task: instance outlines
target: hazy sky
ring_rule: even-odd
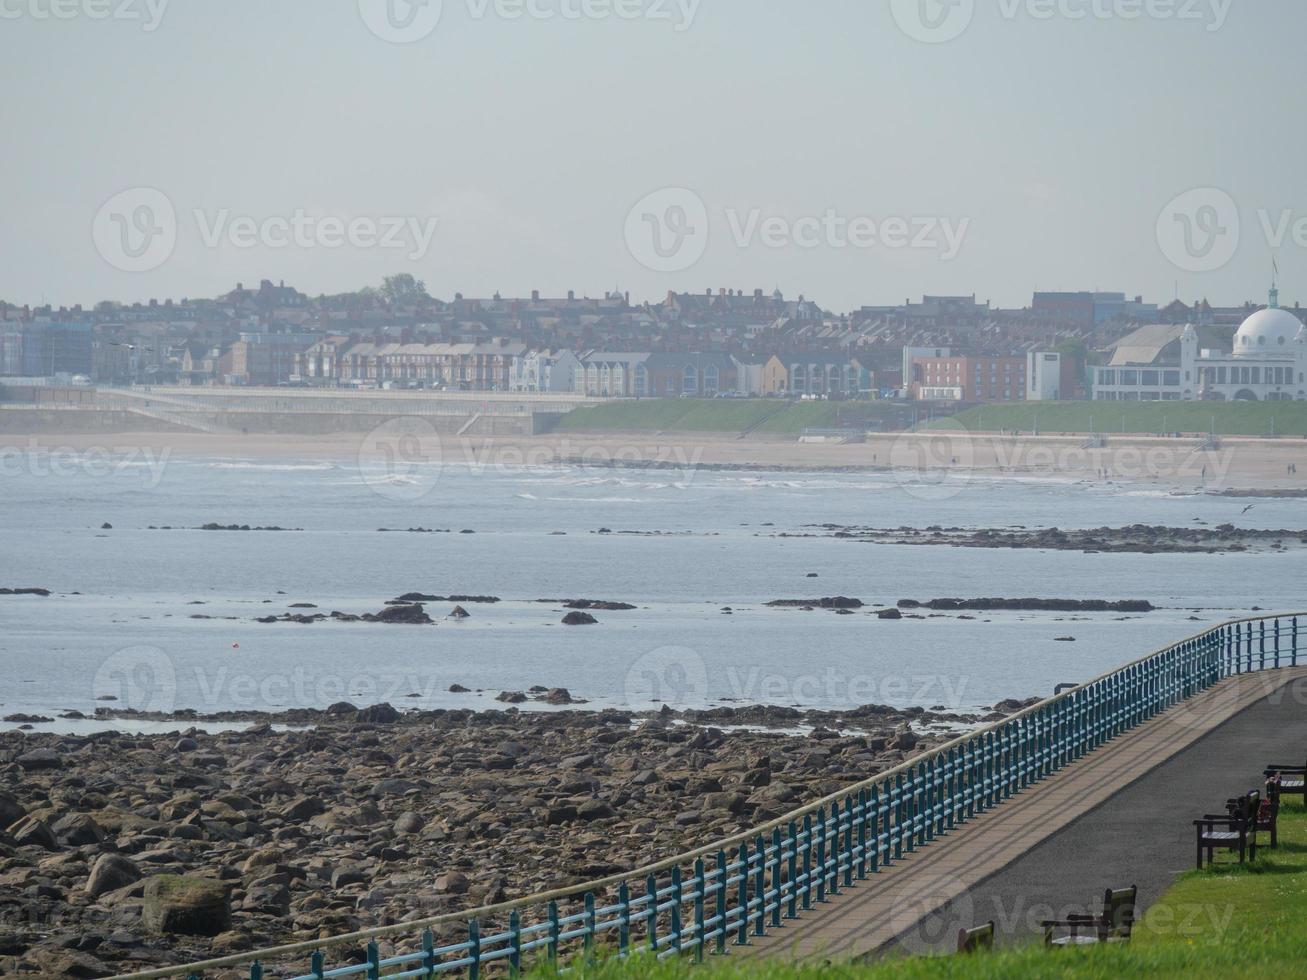
[[[240,281],[285,280],[312,294],[352,290],[392,272],[412,271],[435,296],[629,291],[635,301],[718,286],[802,293],[837,311],[935,293],[971,293],[1005,306],[1027,305],[1033,289],[1114,289],[1164,302],[1176,295],[1232,303],[1264,296],[1273,249],[1263,226],[1284,237],[1278,255],[1285,304],[1307,295],[1307,192],[1301,45],[1307,31],[1304,0],[973,0],[788,0],[445,0],[425,7],[389,0],[0,0],[4,210],[0,231],[0,299],[27,304],[217,295]]]

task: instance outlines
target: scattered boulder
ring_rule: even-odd
[[[92,845],[102,843],[106,836],[104,831],[91,815],[84,813],[74,813],[61,816],[51,827],[56,836],[70,846]]]
[[[402,716],[398,710],[388,703],[382,703],[358,710],[356,719],[360,722],[382,724],[392,724],[400,720]]]
[[[58,843],[55,834],[46,822],[30,814],[9,827],[6,833],[19,847],[34,846],[53,851],[58,849]]]
[[[63,766],[63,758],[58,751],[48,748],[39,748],[19,755],[16,760],[20,767],[27,771],[38,771],[58,769]]]
[[[102,854],[92,867],[85,886],[86,893],[93,899],[139,881],[142,876],[140,869],[134,861],[120,854]]]
[[[565,615],[562,620],[562,624],[571,626],[586,625],[594,625],[598,624],[598,620],[593,616],[588,613],[579,611],[573,611]]]
[[[213,937],[230,929],[232,922],[230,895],[226,885],[214,879],[187,875],[161,874],[148,879],[143,893],[142,924],[153,932]]]
[[[5,791],[0,791],[0,830],[13,824],[26,816],[26,810],[15,797]]]

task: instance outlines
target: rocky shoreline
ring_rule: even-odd
[[[399,711],[388,705],[277,713],[174,714],[179,731],[151,736],[113,730],[82,736],[8,731],[0,735],[0,854],[0,974],[91,977],[186,961],[454,912],[630,869],[727,836],[875,774],[951,737],[959,728],[1017,710],[1023,703],[1005,702],[985,717],[870,705],[840,713],[758,706],[652,712]],[[208,734],[191,727],[204,719],[255,722],[248,730]],[[106,707],[97,717],[151,717]]]
[[[893,529],[830,524],[812,525],[807,533],[781,532],[777,537],[830,537],[877,544],[1081,551],[1087,554],[1106,553],[1228,553],[1287,550],[1307,546],[1307,529],[1241,529],[1230,523],[1209,527],[1197,521],[1190,528],[1138,524],[1119,528],[1103,527],[1091,529],[1032,528],[984,529],[934,526],[923,528],[902,527]]]

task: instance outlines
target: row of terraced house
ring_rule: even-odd
[[[599,397],[710,397],[733,393],[758,397],[824,396],[853,397],[877,390],[875,373],[855,356],[836,353],[789,353],[746,355],[715,352],[674,353],[537,350],[520,343],[501,340],[479,343],[361,343],[342,337],[328,337],[295,356],[293,378],[297,383],[330,386],[439,388],[452,390],[579,393]]]

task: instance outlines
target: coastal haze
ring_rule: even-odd
[[[971,745],[1038,754],[1008,788],[1052,772],[1053,740],[1172,705],[1128,696],[1188,696],[1213,679],[1182,674],[1217,638],[1246,675],[1171,718],[1176,753],[1264,695],[1251,671],[1297,665],[1307,536],[1307,326],[1297,50],[1307,10],[1293,0],[959,0],[753,5],[737,0],[344,0],[337,2],[0,0],[0,74],[8,83],[5,221],[0,236],[0,975],[96,977],[234,956],[203,976],[247,976],[267,946],[322,939],[334,965],[440,945],[515,934],[502,904],[566,888],[565,906],[619,901],[615,876],[729,841],[737,858],[818,801],[867,793]],[[974,917],[945,885],[910,879],[868,948],[946,951]],[[1165,887],[1176,859],[1161,844],[1139,860],[1146,888]],[[1273,693],[1287,739],[1305,698],[1298,683]],[[947,930],[923,937],[917,922],[947,906]],[[894,832],[927,812],[898,796]],[[1089,804],[1071,780],[1059,820]],[[1131,748],[1132,781],[1161,749]],[[1069,870],[1100,886],[1089,851]],[[1037,919],[1002,940],[1038,939]]]

